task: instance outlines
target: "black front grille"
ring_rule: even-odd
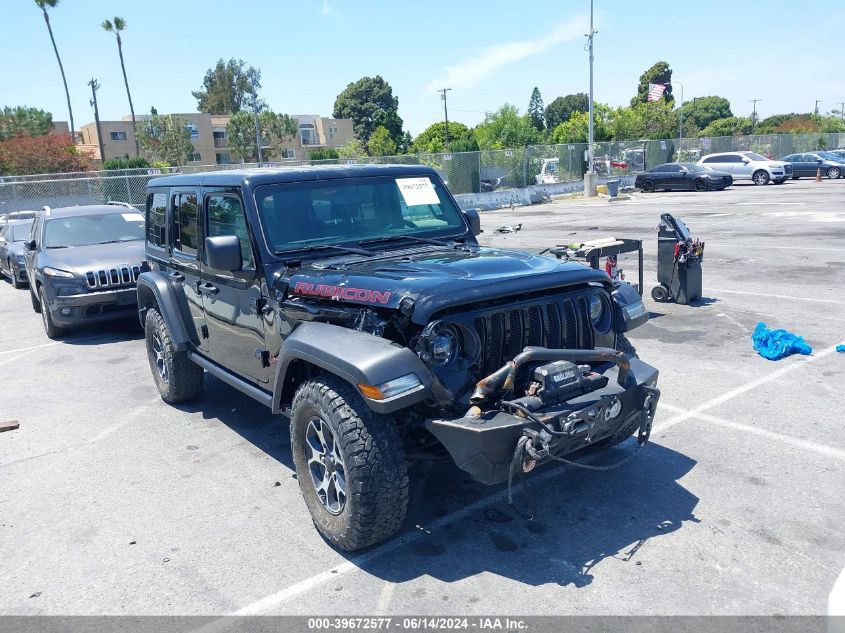
[[[527,346],[542,346],[550,348],[570,348],[587,349],[593,347],[593,331],[590,325],[588,298],[585,296],[574,298],[557,297],[544,299],[527,305],[507,306],[477,316],[474,320],[474,325],[480,341],[480,362],[483,375],[488,375],[516,356]]]

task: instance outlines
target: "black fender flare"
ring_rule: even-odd
[[[431,396],[432,375],[418,355],[408,348],[376,336],[336,325],[318,322],[301,323],[283,343],[276,364],[276,376],[273,400],[273,413],[279,413],[282,408],[283,395],[289,370],[295,361],[302,361],[335,375],[358,389],[359,384],[378,385],[414,372],[421,383],[419,387],[385,400],[376,400],[362,395],[363,400],[376,413],[389,414],[417,403]]]
[[[137,279],[137,293],[139,317],[143,327],[147,309],[154,307],[158,310],[168,327],[175,346],[178,351],[182,351],[188,348],[191,343],[198,344],[198,336],[195,330],[183,288],[154,272],[144,272]]]

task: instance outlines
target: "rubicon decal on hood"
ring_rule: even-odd
[[[374,290],[344,286],[326,285],[303,282],[296,282],[294,286],[294,294],[323,297],[337,299],[343,299],[371,303],[388,304],[392,293],[390,291],[382,292]]]

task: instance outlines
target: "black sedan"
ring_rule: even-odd
[[[688,190],[696,191],[721,190],[733,184],[732,176],[728,173],[708,169],[695,163],[667,163],[651,168],[646,172],[636,176],[635,187],[645,192],[652,192],[658,190]]]
[[[797,179],[801,177],[815,177],[819,172],[821,176],[833,179],[837,179],[845,175],[845,158],[840,157],[831,152],[818,152],[794,154],[785,157],[781,160],[791,163],[793,167],[793,173],[792,178]]]

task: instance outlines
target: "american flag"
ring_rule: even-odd
[[[648,95],[647,99],[649,102],[654,101],[658,101],[662,97],[666,87],[665,84],[653,84],[649,83],[648,88]]]

